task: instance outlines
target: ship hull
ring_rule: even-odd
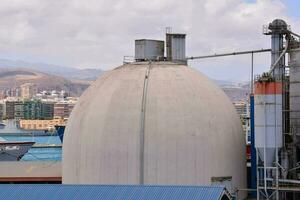
[[[19,161],[29,150],[34,144],[36,142],[0,142],[0,161]]]
[[[2,129],[0,125],[0,136],[46,136],[53,135],[52,133],[44,130],[31,130],[21,129],[19,126],[17,121],[15,120],[6,120],[2,122]]]

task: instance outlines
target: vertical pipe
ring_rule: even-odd
[[[251,189],[257,189],[257,185],[256,181],[257,177],[257,168],[256,170],[257,161],[255,145],[255,141],[254,122],[254,96],[253,92],[250,95],[250,140],[251,144],[250,148],[251,158]],[[255,192],[251,192],[250,195],[253,198],[255,198],[256,194]],[[253,90],[253,88],[251,89]]]
[[[279,176],[278,169],[279,171],[278,166],[279,162],[278,153],[277,136],[278,132],[277,125],[277,93],[275,96],[275,145],[276,143],[275,148],[275,155],[276,153],[275,157],[276,167],[275,171],[276,175],[275,174],[276,178],[276,192],[275,190],[276,196],[276,200],[279,200]],[[276,88],[276,83],[275,86],[275,91],[277,91]],[[279,113],[279,115],[281,114],[283,113]]]
[[[283,36],[282,34],[274,33],[271,38],[271,65],[273,65],[280,56],[281,52],[283,49]],[[281,80],[283,76],[284,72],[282,66],[284,66],[284,58],[285,60],[284,56],[275,67],[273,71],[273,77],[277,80]]]
[[[254,71],[253,73],[254,63],[253,58],[254,54],[252,51],[251,56],[251,77],[250,90],[250,94],[253,94],[254,92],[253,85],[254,81],[253,83],[253,78],[254,74],[253,76]]]
[[[264,168],[263,166],[264,180],[264,188],[266,197],[269,198],[268,192],[267,189],[267,164],[266,160],[267,161],[266,151],[267,133],[267,128],[266,124],[267,120],[266,109],[266,95],[265,95],[264,96],[264,100],[263,104],[264,110],[264,139],[263,156],[264,160],[263,158],[263,164]],[[265,91],[263,91],[264,95],[266,92],[266,86],[264,82],[263,90]]]
[[[251,58],[251,74],[250,93],[250,136],[250,140],[251,144],[250,148],[251,158],[251,188],[253,189],[257,189],[257,196],[255,192],[251,192],[250,195],[250,197],[255,198],[256,196],[259,198],[258,182],[257,175],[257,159],[255,145],[255,131],[254,112],[254,90],[253,83],[254,85],[253,75],[254,77],[253,70],[254,66],[253,57],[253,53],[252,51]]]
[[[259,181],[260,173],[258,167],[258,163],[256,162],[255,165],[256,163],[256,173],[258,174],[255,174],[259,176],[256,177],[256,182],[257,190],[256,194],[257,196],[257,200],[261,199],[260,198],[260,194]],[[255,159],[257,161],[260,160],[258,158],[258,154],[256,154]]]

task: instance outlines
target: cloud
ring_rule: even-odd
[[[300,26],[299,20],[287,18],[287,10],[283,2],[278,0],[258,0],[253,3],[247,3],[241,0],[184,0],[153,0],[149,1],[131,0],[112,0],[108,1],[102,0],[62,0],[58,1],[44,0],[1,0],[0,15],[0,55],[14,55],[32,59],[45,60],[49,62],[83,68],[92,67],[100,67],[104,69],[111,69],[121,64],[124,55],[133,55],[134,49],[134,39],[141,38],[147,38],[164,39],[165,27],[172,26],[174,31],[187,33],[187,54],[192,55],[199,55],[220,52],[265,48],[269,48],[270,38],[262,34],[262,25],[270,22],[275,18],[284,18],[297,32]],[[193,66],[214,78],[229,78],[248,76],[249,56],[233,57],[215,60],[192,61]],[[261,71],[268,63],[268,54],[257,56],[256,63]]]

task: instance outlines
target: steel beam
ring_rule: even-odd
[[[269,52],[272,50],[270,49],[259,49],[261,50],[257,50],[241,51],[229,53],[217,54],[216,54],[201,56],[195,56],[185,58],[188,60],[200,59],[209,58],[218,57],[231,56],[236,55],[251,54],[258,53]]]

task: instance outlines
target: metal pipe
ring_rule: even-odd
[[[279,168],[280,166],[281,170],[286,171],[286,169],[281,165],[277,162],[275,163]]]
[[[209,58],[218,57],[229,56],[236,55],[251,54],[258,53],[269,52],[272,50],[270,49],[261,49],[259,50],[255,50],[243,51],[228,53],[219,54],[215,54],[203,56],[188,57],[185,59],[190,60],[198,59]]]
[[[254,93],[253,84],[253,78],[254,74],[253,69],[254,71],[253,67],[254,69],[254,53],[251,53],[251,77],[250,90],[251,90],[250,93],[253,94]]]
[[[277,59],[272,65],[270,71],[271,73],[275,68],[276,66],[286,53],[288,49],[288,44],[289,44],[287,39],[285,49],[283,51]]]
[[[236,191],[257,191],[257,189],[245,188],[237,188]]]
[[[256,171],[257,175],[256,182],[257,193],[256,197],[257,195],[257,200],[261,199],[260,198],[260,191],[258,187],[259,187],[259,183],[260,173],[258,166],[258,159],[259,161],[258,153],[256,153]]]
[[[288,32],[293,35],[298,37],[300,40],[300,35],[295,33],[291,31]]]
[[[269,197],[267,187],[267,176],[266,161],[267,157],[266,156],[266,143],[267,139],[266,137],[267,133],[266,122],[267,121],[266,116],[266,99],[265,99],[266,97],[264,96],[264,121],[265,119],[264,124],[264,134],[265,132],[264,139],[264,151],[263,155],[264,153],[264,158],[263,163],[264,167],[263,172],[264,170],[264,188],[265,194],[268,200]],[[266,89],[264,85],[264,94],[266,93],[265,89]]]
[[[300,168],[300,166],[296,167],[295,167],[288,170],[290,172],[296,170]]]
[[[283,183],[287,183],[300,184],[300,180],[284,179],[279,179],[278,181]]]
[[[279,182],[283,183],[287,183],[300,184],[300,180],[288,179],[278,179]],[[265,180],[270,181],[274,181],[274,178],[268,178]]]
[[[252,189],[256,189],[257,187],[256,178],[257,180],[257,159],[255,145],[255,131],[254,114],[255,116],[254,109],[254,93],[250,94],[250,139],[251,147],[250,145],[251,157],[251,187]],[[254,198],[257,196],[255,192],[251,192],[250,195]]]
[[[275,145],[276,143],[275,151],[276,153],[275,158],[275,162],[277,163],[279,162],[278,155],[277,137],[277,114],[276,110],[277,111],[276,107],[277,103],[277,99],[275,95],[275,115],[274,113],[275,117]],[[275,169],[276,179],[276,191],[275,189],[276,196],[276,200],[280,199],[279,198],[279,194],[278,191],[279,185],[278,178],[279,180],[278,165],[276,165],[276,171]],[[276,83],[275,85],[275,92],[276,90]]]

